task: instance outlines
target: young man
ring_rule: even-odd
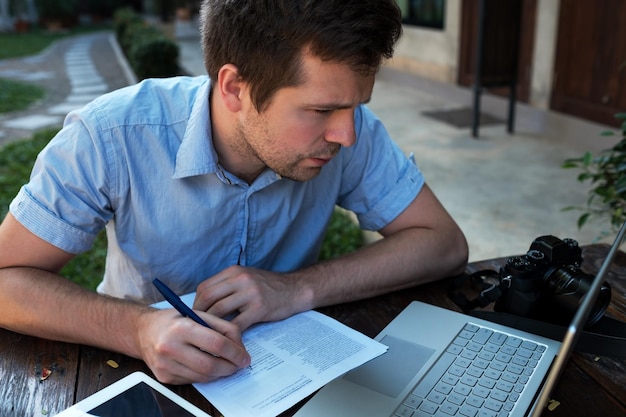
[[[250,358],[241,342],[240,332],[256,322],[278,320],[307,309],[364,298],[463,272],[468,250],[463,234],[424,182],[421,172],[398,150],[377,118],[363,104],[370,101],[375,75],[383,59],[390,57],[401,31],[400,15],[394,0],[208,0],[202,5],[203,45],[209,77],[150,80],[106,95],[67,117],[64,127],[37,159],[31,178],[12,202],[9,214],[0,227],[0,327],[47,338],[94,345],[143,359],[163,383],[204,381],[227,375],[249,364]],[[325,263],[315,263],[324,233],[336,203],[356,213],[363,228],[380,231],[385,238],[352,254]],[[75,254],[88,250],[100,229],[106,228],[109,243],[105,276],[96,293],[80,288],[57,274]],[[197,290],[194,308],[213,329],[208,329],[170,310],[155,310],[146,305],[161,299],[151,283],[156,276],[180,294]]]

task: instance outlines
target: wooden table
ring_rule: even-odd
[[[115,353],[85,346],[50,341],[18,334],[0,329],[0,417],[36,417],[53,415],[102,388],[137,370],[152,374],[143,362]],[[592,354],[574,353],[552,397],[561,403],[555,410],[543,412],[548,417],[602,416],[626,416],[626,358],[598,357]],[[459,309],[446,296],[447,282],[442,281],[361,301],[324,308],[320,311],[372,337],[379,333],[395,316],[414,299],[452,309]],[[613,288],[613,300],[606,314],[626,322],[626,255],[620,251],[607,279]],[[584,261],[582,269],[591,275],[596,272],[608,250],[608,245],[592,245],[583,248]],[[169,387],[213,416],[221,416],[191,385]],[[469,273],[482,269],[498,270],[506,258],[472,263],[468,267]],[[282,415],[291,416],[302,405],[298,404]],[[52,371],[48,378],[41,380],[44,368]],[[115,368],[106,363],[111,359],[120,366]]]

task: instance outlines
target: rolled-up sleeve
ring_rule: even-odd
[[[22,187],[10,206],[10,211],[19,222],[37,236],[67,252],[76,254],[89,250],[98,233],[112,216],[108,199],[107,160],[106,156],[102,157],[103,149],[94,142],[81,122],[74,121],[58,134],[41,153],[34,165],[29,183]],[[45,159],[45,165],[40,162]]]

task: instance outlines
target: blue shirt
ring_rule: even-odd
[[[398,216],[414,199],[424,183],[423,176],[392,141],[382,124],[364,105],[355,110],[356,144],[340,151],[314,179],[304,182],[286,180],[268,168],[250,185],[224,170],[220,165],[212,143],[209,102],[210,80],[206,77],[178,77],[167,79],[149,80],[105,95],[67,116],[64,127],[37,158],[29,183],[23,186],[9,208],[15,218],[37,236],[69,253],[80,253],[88,250],[99,232],[106,227],[108,244],[105,276],[97,291],[118,297],[153,302],[161,298],[152,285],[152,278],[157,276],[180,294],[195,291],[199,283],[231,265],[238,264],[281,272],[296,270],[316,262],[326,227],[336,205],[354,211],[363,229],[379,230]]]

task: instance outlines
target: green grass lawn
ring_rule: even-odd
[[[0,78],[0,113],[4,113],[26,109],[33,103],[41,99],[45,96],[45,90],[38,86],[31,84]]]
[[[34,28],[26,32],[22,33],[0,32],[0,59],[15,58],[38,54],[55,41],[72,35],[91,32],[96,30],[111,29],[111,25],[91,25],[87,26],[78,26],[67,31],[52,33],[39,28]]]
[[[24,33],[0,33],[0,44],[2,44],[2,48],[0,48],[0,59],[15,58],[34,55],[40,52],[56,40],[65,37],[65,34],[53,34],[45,32],[41,30],[34,30]]]

